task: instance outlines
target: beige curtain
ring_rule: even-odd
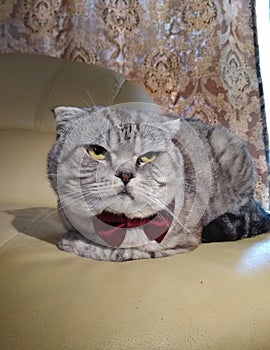
[[[159,104],[172,111],[183,114],[188,117],[197,117],[212,124],[222,124],[228,127],[241,138],[247,142],[258,172],[256,196],[267,206],[268,200],[268,174],[263,137],[263,128],[254,47],[253,2],[246,0],[168,0],[79,0],[75,1],[67,0],[1,0],[0,5],[0,53],[15,52],[36,53],[101,65],[120,72],[143,85]]]

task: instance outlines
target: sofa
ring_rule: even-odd
[[[51,108],[61,105],[85,106],[90,105],[109,105],[128,102],[143,103],[153,103],[152,99],[137,83],[128,81],[118,73],[96,66],[54,58],[22,54],[5,54],[0,56],[0,157],[1,161],[0,182],[0,350],[166,350],[221,349],[266,350],[270,348],[270,234],[266,233],[256,237],[234,242],[203,244],[191,252],[165,258],[117,263],[97,261],[80,257],[59,250],[55,245],[65,230],[59,218],[56,207],[56,198],[47,180],[46,167],[47,154],[55,138],[55,126]]]

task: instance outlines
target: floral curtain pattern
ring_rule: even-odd
[[[256,58],[254,42],[254,1],[242,0],[168,0],[75,0],[1,0],[0,5],[0,53],[15,52],[36,53],[96,64],[115,70],[140,83],[165,109],[191,117],[195,117],[213,124],[222,124],[229,128],[247,143],[254,159],[257,171],[256,197],[267,206],[268,200],[268,170],[263,139],[263,125],[256,67]]]

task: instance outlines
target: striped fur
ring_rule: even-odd
[[[83,256],[99,260],[116,261],[161,257],[189,251],[195,248],[202,242],[234,240],[252,236],[265,232],[270,229],[270,217],[254,199],[255,174],[253,162],[245,144],[225,128],[220,126],[213,127],[196,120],[188,120],[127,107],[85,108],[61,107],[55,109],[58,138],[48,157],[48,177],[59,199],[59,212],[68,230],[59,243],[59,248]],[[169,206],[174,201],[174,210],[170,213],[173,217],[173,222],[164,239],[159,243],[153,240],[141,242],[136,234],[117,248],[106,245],[94,230],[92,218],[104,211],[121,214],[131,219],[149,217],[162,210],[170,211]],[[92,159],[86,151],[89,145],[100,145],[107,150],[107,157],[103,162]],[[139,160],[141,156],[153,151],[157,158],[147,164],[141,164]],[[131,180],[125,185],[116,174],[120,172],[132,175]]]

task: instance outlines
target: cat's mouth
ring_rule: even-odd
[[[122,190],[118,195],[120,198],[121,199],[125,200],[129,198],[130,199],[134,200],[136,198],[126,189]]]
[[[140,227],[142,227],[142,234],[145,234],[148,238],[150,242],[154,240],[159,243],[163,240],[167,233],[172,223],[173,219],[173,213],[175,204],[174,200],[169,207],[153,215],[143,218],[134,218],[130,219],[124,214],[116,214],[108,211],[104,211],[100,214],[93,218],[93,223],[96,233],[107,243],[112,246],[119,247],[123,242],[125,238],[126,232],[129,229]]]

